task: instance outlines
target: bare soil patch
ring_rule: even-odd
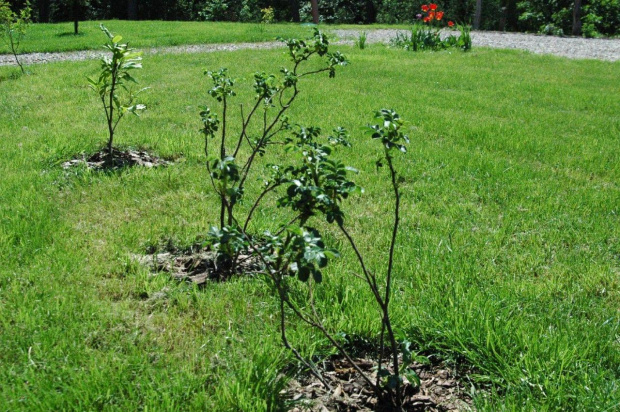
[[[142,264],[148,266],[155,272],[165,272],[177,280],[187,281],[201,286],[210,281],[225,281],[236,275],[252,275],[261,270],[260,262],[254,257],[240,253],[235,262],[218,259],[216,252],[204,246],[198,244],[184,250],[173,249],[160,253],[154,252],[144,255],[134,256]]]
[[[61,164],[64,169],[68,169],[78,166],[83,165],[90,169],[97,170],[111,170],[139,166],[150,168],[160,166],[167,166],[173,162],[169,159],[164,159],[151,154],[144,150],[140,150],[126,149],[128,150],[113,149],[112,156],[109,155],[106,147],[91,155],[83,154]]]
[[[289,412],[353,412],[390,411],[377,405],[377,397],[368,385],[343,357],[335,356],[317,365],[323,377],[332,388],[332,392],[328,391],[318,379],[312,375],[296,380],[292,380],[282,394],[286,398],[293,401],[295,405]],[[472,401],[454,371],[442,364],[434,365],[415,362],[408,367],[415,371],[420,379],[420,385],[405,380],[404,410],[408,412],[430,411],[437,412],[473,411]],[[367,358],[356,358],[354,360],[372,381],[376,380],[377,361]]]

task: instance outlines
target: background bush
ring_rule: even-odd
[[[140,0],[31,0],[35,20],[41,22],[54,22],[69,21],[73,19],[73,3],[79,1],[80,20],[98,19],[165,20],[199,20],[255,22],[260,21],[260,10],[269,7],[273,8],[276,21],[295,21],[293,10],[298,10],[302,21],[310,21],[310,2],[297,0],[152,0],[148,1]],[[483,0],[481,30],[495,30],[560,33],[568,34],[572,33],[572,25],[574,0]],[[427,2],[423,0],[319,0],[319,9],[322,23],[411,23],[420,11],[420,6]],[[620,0],[583,0],[581,13],[582,31],[585,36],[620,35]],[[475,10],[475,0],[445,0],[436,2],[449,19],[462,23],[472,23]],[[21,7],[25,0],[14,0],[10,3],[16,8]]]

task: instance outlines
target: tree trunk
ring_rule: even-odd
[[[482,4],[482,0],[476,0],[475,16],[474,17],[473,28],[474,30],[478,30],[480,28],[481,18]]]
[[[577,36],[581,35],[581,31],[582,25],[580,17],[581,14],[581,10],[582,0],[575,0],[574,2],[573,17],[572,34],[576,36]]]
[[[506,24],[506,19],[505,8],[502,8],[501,15],[499,23],[499,31],[504,33]]]
[[[49,0],[39,0],[38,5],[38,22],[43,23],[48,23],[49,21],[49,8],[50,4]]]
[[[80,4],[79,0],[73,0],[73,10],[74,30],[74,35],[78,35],[79,33],[79,18]]]
[[[128,1],[127,10],[127,16],[128,20],[136,20],[138,19],[137,14],[137,5],[138,1],[136,0],[130,0]]]
[[[300,0],[289,0],[289,4],[292,18],[293,23],[294,22],[300,22],[299,1]]]
[[[318,0],[311,0],[311,10],[314,24],[319,24],[319,15],[318,4]]]

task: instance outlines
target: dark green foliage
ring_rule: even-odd
[[[341,162],[330,158],[333,145],[348,145],[346,139],[346,130],[341,128],[335,130],[337,137],[328,138],[330,145],[322,144],[315,141],[321,130],[317,128],[310,128],[299,127],[292,133],[293,137],[286,140],[288,151],[298,155],[300,160],[297,166],[287,168],[286,171],[290,176],[285,196],[281,197],[278,201],[278,205],[282,207],[289,207],[300,215],[300,221],[305,222],[317,212],[325,216],[329,223],[336,222],[342,225],[344,217],[339,205],[343,199],[347,199],[350,194],[360,191],[360,188],[347,178],[347,172],[356,170],[346,166]]]
[[[523,31],[536,32],[547,34],[570,34],[572,30],[572,24],[574,0],[525,0],[517,2],[518,22],[518,28]],[[594,1],[584,2],[581,11],[582,34],[586,37],[595,37],[601,34],[610,35],[619,33],[620,27],[620,0],[596,0]]]
[[[80,0],[79,12],[83,19],[193,20],[261,22],[261,9],[273,8],[275,21],[296,21],[299,14],[302,21],[311,21],[310,2],[299,2],[287,0],[153,0],[148,2],[132,0]],[[554,34],[571,34],[572,28],[573,0],[489,0],[482,3],[481,30],[497,30],[543,32]],[[422,5],[430,2],[422,0],[409,1],[405,0],[324,0],[319,3],[320,21],[326,23],[413,23]],[[587,37],[618,34],[620,28],[620,0],[592,0],[583,2],[581,17],[583,34]],[[32,2],[35,19],[41,22],[72,21],[74,0],[36,0]],[[446,0],[435,3],[453,20],[463,25],[473,22],[476,0]],[[21,7],[24,1],[14,1],[14,7]]]

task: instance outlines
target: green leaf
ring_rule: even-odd
[[[413,370],[410,369],[405,372],[405,376],[410,383],[416,388],[420,386],[421,382],[421,380],[418,374]]]
[[[117,35],[113,37],[112,40],[113,43],[118,43],[122,40],[122,36],[118,35]]]

